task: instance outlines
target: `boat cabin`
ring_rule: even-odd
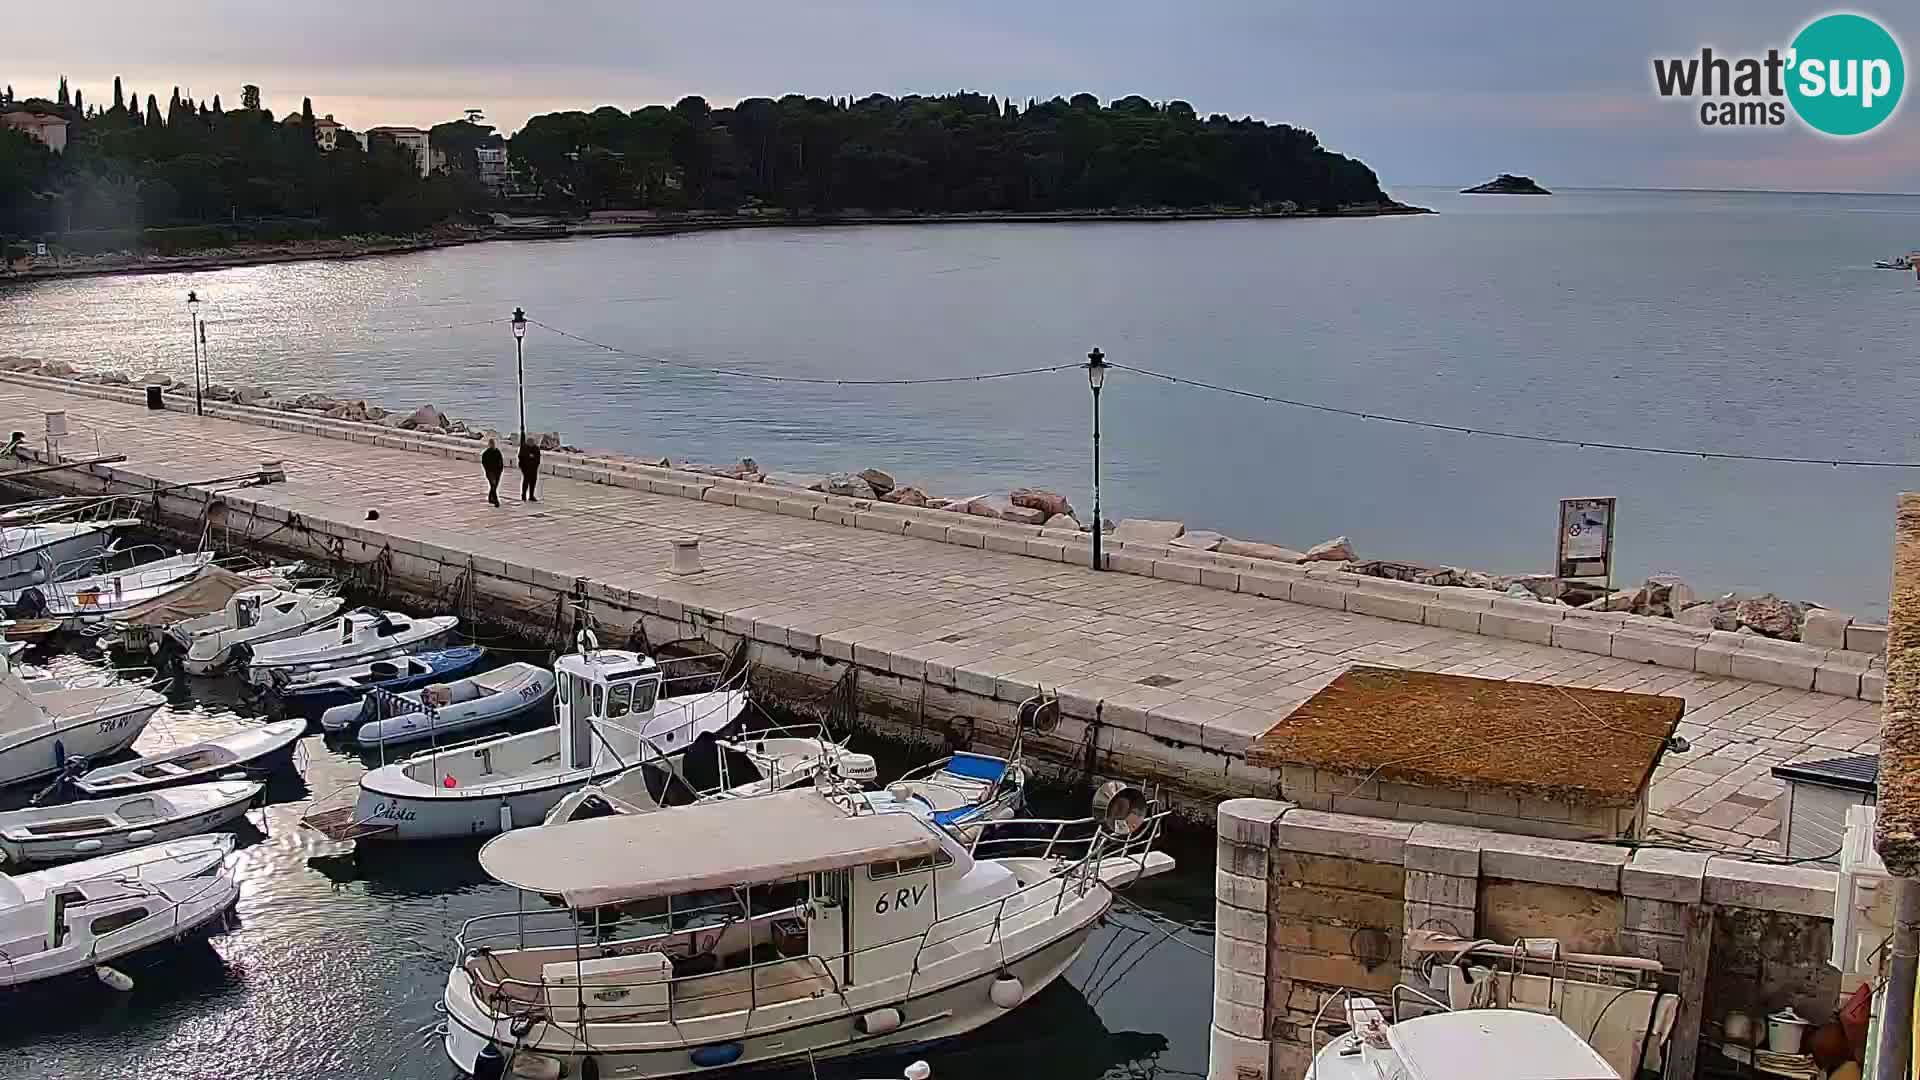
[[[626,650],[590,649],[560,657],[555,663],[557,719],[566,737],[565,753],[570,768],[593,768],[596,742],[593,725],[606,722],[654,739],[661,754],[680,752],[691,739],[686,732],[668,730],[656,734],[646,730],[660,692],[662,677],[658,663],[644,655]]]
[[[365,642],[373,642],[402,635],[410,629],[412,624],[404,617],[395,617],[392,613],[376,610],[363,610],[349,613],[341,618],[340,629],[340,643],[344,645]]]

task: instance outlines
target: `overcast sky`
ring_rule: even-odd
[[[1306,0],[971,0],[967,2],[746,0],[662,3],[645,0],[321,0],[317,3],[206,0],[174,5],[145,1],[54,8],[0,36],[0,75],[22,96],[52,93],[59,74],[103,104],[118,73],[129,90],[165,98],[175,84],[196,97],[236,103],[242,83],[257,83],[276,114],[297,108],[303,95],[354,129],[379,124],[429,125],[476,106],[509,133],[538,112],[612,104],[628,109],[698,93],[718,105],[746,96],[936,93],[965,88],[1020,99],[1077,93],[1189,100],[1201,113],[1247,114],[1312,128],[1327,145],[1372,164],[1386,186],[1475,182],[1499,171],[1530,173],[1550,186],[1640,186],[1920,192],[1920,114],[1910,103],[1871,137],[1838,143],[1796,129],[1702,129],[1693,106],[1658,99],[1651,90],[1650,59],[1716,49],[1760,53],[1830,7],[1773,0],[1671,3],[1628,0],[1607,4]],[[1854,8],[1879,18],[1909,46],[1920,41],[1920,13],[1910,4]]]

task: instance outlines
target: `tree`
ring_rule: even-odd
[[[223,110],[220,97],[217,92],[214,96],[212,104],[212,112],[216,115],[223,115]]]
[[[302,97],[301,123],[310,131],[316,123],[312,104],[310,97]]]
[[[83,101],[82,92],[76,88],[73,93],[73,108],[76,113],[82,116],[86,115]]]
[[[257,85],[247,84],[242,87],[242,109],[246,111],[257,111],[261,109],[261,91]]]
[[[136,92],[128,96],[130,103],[127,112],[132,125],[138,126],[142,125],[142,114],[139,107],[139,98]]]
[[[147,98],[145,125],[150,128],[159,127],[163,123],[155,95],[149,94]]]
[[[171,126],[181,121],[183,117],[183,106],[179,88],[175,86],[172,91],[165,119],[166,125]]]
[[[58,105],[64,109],[70,107],[71,103],[67,78],[63,74],[59,79],[56,101]]]
[[[120,76],[116,75],[113,81],[113,111],[120,112],[125,110],[125,104],[123,96]]]

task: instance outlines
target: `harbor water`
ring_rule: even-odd
[[[1111,361],[1280,397],[1379,414],[1582,441],[1812,458],[1813,464],[1754,463],[1517,442],[1309,411],[1113,372],[1103,395],[1106,516],[1159,517],[1298,548],[1342,533],[1366,556],[1512,572],[1548,569],[1560,497],[1618,496],[1619,579],[1678,572],[1703,593],[1770,590],[1870,618],[1884,615],[1893,494],[1916,483],[1914,469],[1836,467],[1831,461],[1920,461],[1912,355],[1915,275],[1872,268],[1873,260],[1920,246],[1920,197],[1566,190],[1546,198],[1395,188],[1394,195],[1441,213],[1411,218],[785,229],[487,244],[381,258],[0,285],[0,350],[130,373],[192,371],[186,291],[204,299],[210,372],[217,383],[265,385],[284,398],[310,389],[410,410],[423,403],[503,433],[516,427],[515,351],[506,318],[520,305],[538,322],[525,339],[529,425],[584,447],[713,462],[751,455],[765,468],[805,474],[877,466],[939,495],[966,496],[1029,484],[1057,488],[1088,512],[1089,394],[1081,372],[915,387],[835,385],[834,379],[934,378],[1075,362],[1097,344]],[[722,376],[701,368],[828,380],[786,383]]]
[[[323,741],[316,723],[297,754],[296,769],[273,779],[269,805],[238,827],[241,895],[230,929],[115,961],[136,986],[119,994],[84,973],[3,994],[8,1018],[0,1030],[9,1075],[22,1078],[141,1077],[151,1080],[401,1078],[429,1080],[458,1076],[440,1048],[438,1006],[462,920],[515,906],[514,891],[487,878],[477,865],[477,843],[399,845],[355,854],[300,827],[299,818],[313,806],[347,800],[361,774],[380,759]],[[1212,974],[1210,845],[1190,842],[1179,847],[1180,870],[1126,892],[1128,904],[1100,929],[1067,978],[1002,1020],[969,1037],[912,1054],[820,1067],[820,1077],[896,1077],[915,1056],[927,1058],[941,1080],[1037,1075],[1062,1078],[1205,1076]],[[135,748],[150,754],[262,722],[262,711],[243,699],[235,680],[223,679],[177,685]],[[95,677],[109,666],[89,645],[26,658],[60,676]],[[856,738],[856,744],[880,757],[884,776],[911,765],[897,748]],[[25,785],[0,794],[6,805],[19,805],[32,793]],[[1069,813],[1064,802],[1037,810]]]

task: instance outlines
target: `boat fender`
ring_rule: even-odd
[[[117,991],[124,992],[131,991],[134,987],[134,982],[130,976],[114,968],[104,965],[95,965],[94,972],[97,979],[105,985]]]
[[[908,1065],[904,1071],[905,1080],[930,1080],[933,1071],[925,1060],[916,1060]]]
[[[1024,986],[1018,978],[1010,975],[1002,975],[991,984],[989,997],[993,1004],[1002,1009],[1012,1009],[1020,1003],[1024,995]]]
[[[856,1017],[855,1025],[857,1032],[866,1035],[878,1035],[892,1032],[900,1027],[903,1020],[902,1015],[898,1009],[889,1007],[874,1010]]]
[[[501,1080],[505,1072],[505,1062],[499,1048],[491,1042],[486,1042],[477,1054],[472,1072],[472,1080]]]
[[[74,851],[82,853],[91,853],[99,851],[103,845],[100,839],[95,838],[81,841],[74,845]]]
[[[503,800],[499,807],[499,823],[500,831],[504,833],[512,831],[514,827],[512,807],[510,803]]]
[[[0,867],[4,867],[9,860],[9,856],[4,848],[0,848]]]
[[[54,757],[57,768],[64,771],[67,761],[67,754],[64,745],[64,741],[60,739],[56,739],[54,746]]]
[[[580,1072],[581,1080],[599,1080],[599,1070],[596,1058],[590,1056],[582,1057]]]
[[[564,1073],[562,1060],[547,1055],[520,1050],[513,1057],[508,1075],[518,1080],[558,1080]],[[589,1071],[587,1066],[583,1064],[582,1077],[592,1078],[597,1075],[597,1067]]]
[[[730,1065],[739,1059],[745,1048],[738,1041],[699,1047],[689,1052],[690,1061],[695,1065],[706,1068]]]
[[[150,842],[155,839],[155,831],[151,829],[141,829],[129,833],[127,837],[128,841],[134,844],[144,844]]]

